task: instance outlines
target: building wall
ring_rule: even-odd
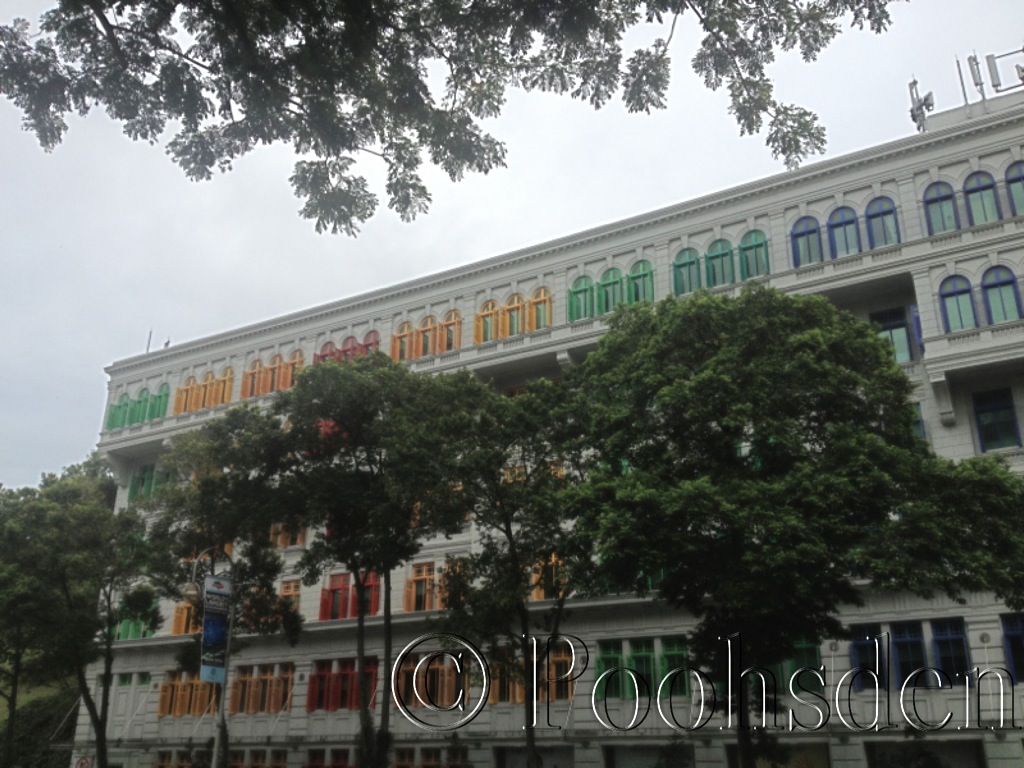
[[[257,359],[267,366],[280,354],[277,385],[287,382],[286,363],[300,352],[303,365],[311,365],[327,344],[377,333],[381,351],[389,351],[404,322],[418,329],[426,318],[461,312],[461,344],[434,355],[407,348],[408,364],[416,371],[437,372],[468,368],[500,387],[514,387],[535,376],[554,376],[592,350],[606,327],[602,315],[570,318],[571,291],[581,276],[597,282],[612,267],[628,276],[642,260],[651,265],[654,300],[680,292],[672,262],[688,247],[697,250],[702,285],[707,285],[707,256],[717,241],[728,240],[734,249],[755,229],[767,237],[768,273],[748,278],[793,293],[820,293],[867,321],[899,309],[908,345],[903,367],[916,386],[924,435],[938,454],[958,459],[990,450],[1003,454],[1015,470],[1024,471],[1021,445],[987,446],[978,421],[979,393],[1008,393],[1017,424],[1024,405],[1024,331],[1017,279],[1024,274],[1024,180],[1019,199],[1007,180],[1024,158],[1024,97],[990,100],[988,113],[967,120],[959,113],[934,116],[932,131],[453,270],[114,363],[109,368],[108,407],[99,444],[118,472],[120,506],[153,488],[153,467],[169,436],[201,425],[243,399],[255,383],[245,376]],[[306,711],[314,663],[354,655],[354,619],[319,620],[321,591],[330,585],[329,573],[319,587],[302,590],[299,605],[307,620],[301,644],[293,649],[278,640],[256,641],[232,658],[232,668],[293,664],[291,711],[231,716],[231,750],[240,750],[249,765],[264,751],[268,765],[278,749],[293,768],[311,760],[310,750],[345,749],[357,730],[356,711]],[[130,768],[174,762],[212,738],[212,715],[157,715],[182,637],[172,634],[174,605],[165,604],[165,625],[155,637],[120,641],[110,728],[115,760]],[[674,744],[699,765],[726,765],[734,733],[718,717],[697,732],[677,733],[652,712],[637,730],[621,734],[600,726],[589,708],[593,670],[578,681],[574,703],[557,702],[552,720],[563,727],[537,729],[549,765],[637,767],[653,765],[666,747]],[[966,605],[902,595],[866,595],[866,605],[843,614],[847,623],[889,627],[892,621],[919,622],[925,656],[936,654],[934,635],[944,619],[960,619],[971,660],[977,667],[1014,666],[1007,656],[1007,609],[987,595],[972,595]],[[684,613],[626,595],[574,603],[565,631],[590,641],[637,638],[668,638],[685,633],[694,621]],[[873,754],[904,748],[910,728],[856,733],[834,717],[823,730],[787,736],[797,748],[792,765],[865,766]],[[474,765],[521,766],[523,712],[511,703],[487,706],[460,741]],[[940,746],[949,765],[1019,765],[1024,757],[1019,734],[949,727],[921,743]],[[474,344],[474,319],[488,300],[504,307],[514,293],[530,299],[540,287],[551,292],[551,314],[545,327]],[[396,745],[422,766],[451,746],[450,738],[416,729],[395,712]],[[994,266],[1011,270],[1017,315],[990,317],[983,282]],[[893,202],[899,242],[871,243],[865,215],[871,202],[885,196]],[[392,575],[398,647],[423,632],[424,612],[401,613],[404,584],[412,564]],[[924,197],[936,181],[950,184],[959,225],[939,234]],[[855,213],[860,248],[835,258],[827,222],[843,207]],[[966,188],[980,171],[992,175],[999,216],[970,216]],[[927,691],[919,697],[925,720],[951,711],[958,726],[965,717],[962,691]],[[849,641],[830,641],[819,649],[830,687],[852,665]],[[948,279],[954,275],[968,281],[970,293],[957,307],[973,307],[975,323],[950,323]],[[416,562],[433,561],[439,572],[446,555],[472,548],[472,530],[459,538],[428,543]],[[820,227],[821,259],[807,259],[794,229],[812,216]],[[193,408],[186,387],[191,377],[199,385],[212,373],[210,407]],[[870,695],[853,696],[853,715],[861,723],[872,721]],[[736,294],[744,282],[733,250],[735,277],[713,289]],[[80,717],[76,754],[89,754],[90,727]],[[993,688],[980,698],[981,715],[992,718],[998,709]],[[371,618],[370,652],[380,655],[379,618]],[[282,549],[289,565],[299,559],[301,545]],[[377,696],[389,694],[382,674]],[[974,724],[979,703],[968,706]]]

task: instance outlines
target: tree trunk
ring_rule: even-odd
[[[539,699],[540,677],[537,667],[538,661],[531,641],[528,636],[530,628],[528,610],[525,605],[520,605],[520,621],[521,637],[520,646],[523,659],[524,685],[524,724],[526,763],[527,768],[541,768],[541,759],[537,749],[535,728],[536,724],[534,714]],[[537,686],[532,685],[536,678]]]
[[[391,697],[390,680],[393,648],[391,602],[391,569],[384,569],[382,576],[382,584],[384,605],[383,610],[384,655],[380,667],[384,680],[389,682],[383,686],[383,694],[381,698],[381,710],[380,725],[377,735],[377,752],[380,756],[380,765],[385,768],[388,764],[388,756],[390,749],[390,701]]]
[[[7,719],[3,755],[3,766],[13,766],[13,752],[15,729],[15,722],[21,670],[22,652],[19,648],[15,653],[11,663],[11,677],[10,691],[7,697]]]

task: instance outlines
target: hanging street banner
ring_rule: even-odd
[[[226,679],[225,660],[228,640],[231,587],[230,578],[207,575],[204,581],[204,612],[202,638],[200,679],[205,682],[224,684]]]

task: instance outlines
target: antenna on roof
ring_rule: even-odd
[[[910,115],[916,126],[919,132],[926,132],[926,112],[930,112],[934,110],[934,97],[932,92],[927,92],[923,98],[919,96],[918,89],[918,81],[915,79],[910,82],[909,87],[911,103]]]
[[[983,101],[986,99],[984,84],[977,54],[973,54],[968,57],[968,63],[973,82]]]
[[[970,103],[968,97],[963,73],[961,64],[959,57],[955,57],[957,66],[958,76],[960,81],[961,89],[964,100],[966,115],[968,119],[972,117],[972,113]]]
[[[996,93],[1002,93],[1009,90],[1024,87],[1024,67],[1020,64],[1015,64],[1015,73],[1020,82],[1004,86],[998,69],[997,60],[1012,56],[1019,56],[1024,55],[1024,47],[1020,50],[1016,50],[1001,54],[990,54],[985,57],[990,79],[993,89]]]

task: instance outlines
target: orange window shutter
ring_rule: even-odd
[[[483,331],[483,317],[479,314],[475,316],[474,323],[474,339],[473,337],[474,344],[478,344],[482,343]]]
[[[281,712],[284,687],[282,678],[277,677],[269,680],[269,694],[267,704],[267,712],[274,714]]]
[[[537,300],[531,300],[527,303],[526,310],[526,318],[525,329],[528,333],[533,332],[536,328],[535,317],[537,304]]]
[[[174,717],[178,717],[183,716],[189,713],[191,688],[190,681],[178,681],[175,685]]]
[[[180,603],[175,606],[174,611],[171,634],[174,635],[186,634],[187,607],[185,603]]]
[[[237,679],[231,683],[230,695],[228,705],[229,714],[233,715],[238,713],[242,710],[243,680]]]
[[[192,698],[191,713],[194,716],[200,716],[205,715],[210,706],[210,701],[212,684],[194,680],[192,683],[194,687]]]
[[[158,717],[162,717],[170,715],[173,710],[175,686],[175,682],[166,682],[160,685],[158,708]]]
[[[403,612],[411,612],[415,610],[415,584],[414,580],[406,579],[403,598]]]
[[[294,363],[286,363],[282,361],[281,366],[281,370],[278,381],[278,389],[281,390],[289,389],[292,384],[292,378],[294,366]]]
[[[176,416],[184,412],[186,408],[187,394],[187,390],[180,387],[176,389],[174,407],[173,411]]]
[[[265,680],[254,677],[251,681],[249,686],[247,698],[245,705],[245,711],[248,715],[259,711],[262,685],[265,683]]]
[[[509,334],[509,311],[507,308],[503,308],[500,312],[499,319],[499,325],[498,338],[507,338]]]

